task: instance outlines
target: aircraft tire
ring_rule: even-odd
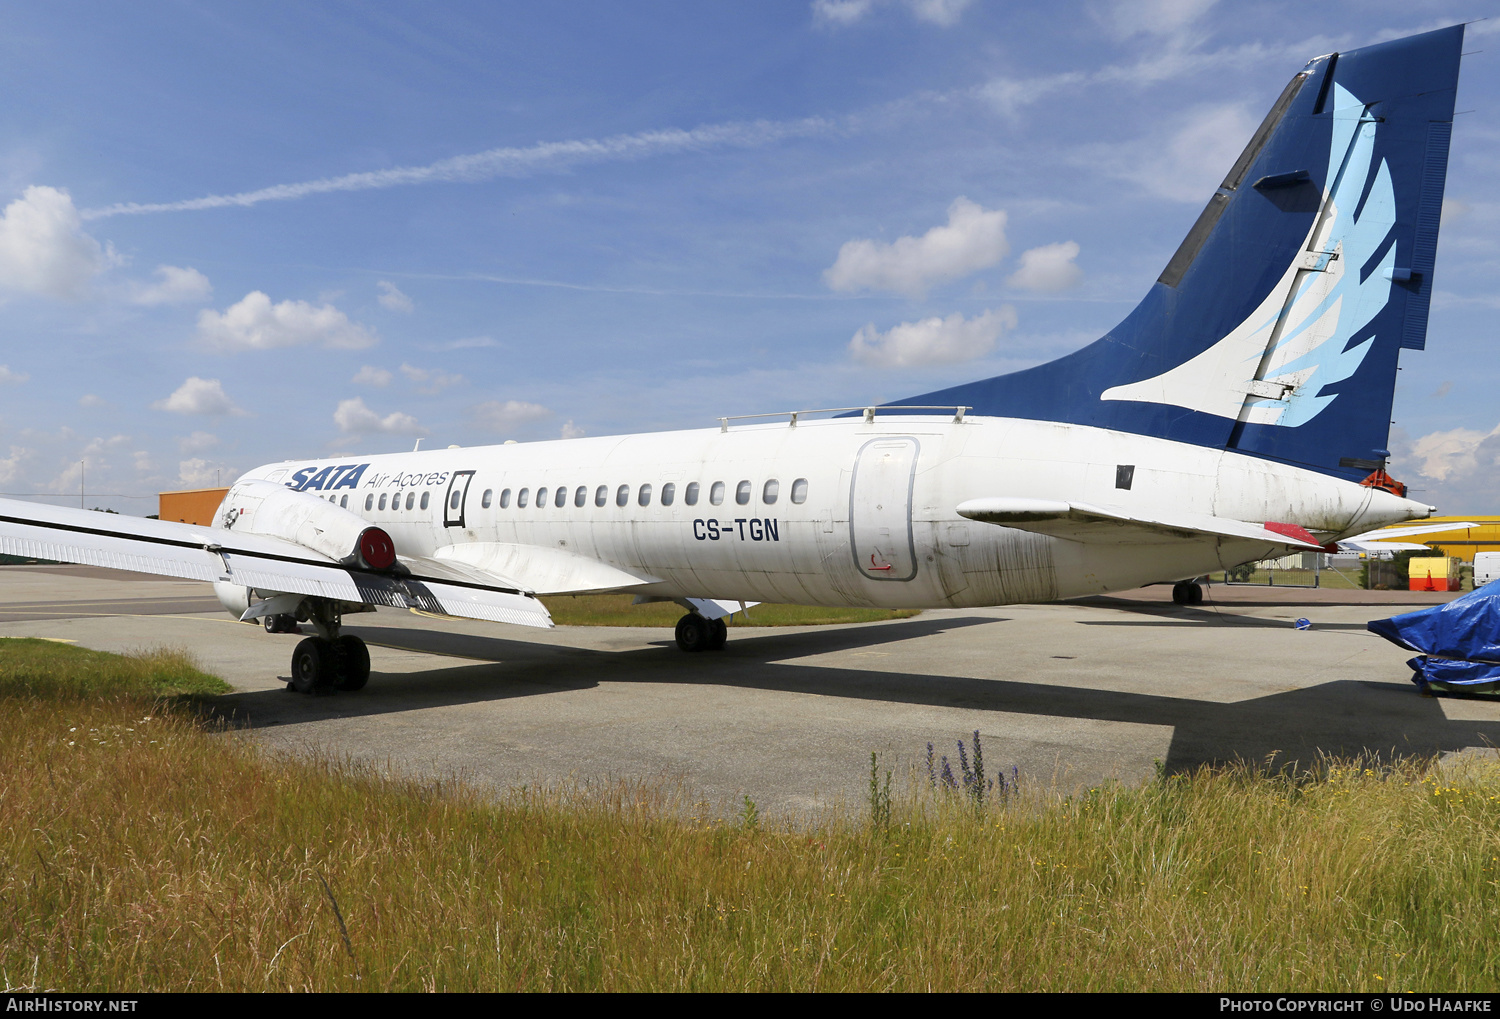
[[[296,623],[295,618],[288,614],[274,614],[263,617],[263,625],[266,632],[271,633],[291,633],[296,632]]]
[[[1173,585],[1172,596],[1173,602],[1178,605],[1187,605],[1191,603],[1191,598],[1190,585],[1186,582],[1179,582]]]
[[[696,613],[688,613],[679,619],[675,631],[675,640],[681,651],[696,652],[708,649],[712,643],[712,623]]]
[[[291,662],[291,686],[298,693],[324,695],[333,692],[336,679],[336,655],[332,643],[320,637],[309,637],[301,641],[294,650]]]
[[[721,618],[710,621],[711,636],[708,646],[710,650],[722,650],[727,641],[727,622]]]
[[[356,636],[346,634],[339,637],[333,642],[335,650],[341,658],[341,666],[335,686],[339,691],[356,691],[364,688],[368,681],[370,673],[370,657],[366,643]]]
[[[1204,599],[1204,593],[1202,585],[1196,582],[1192,582],[1187,585],[1189,595],[1188,604],[1195,605],[1201,604]]]

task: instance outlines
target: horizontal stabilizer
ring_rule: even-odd
[[[957,506],[957,513],[966,518],[1090,544],[1170,544],[1186,538],[1213,538],[1266,543],[1297,551],[1322,551],[1313,536],[1302,530],[1305,537],[1273,529],[1269,526],[1208,515],[1186,514],[1152,518],[1136,517],[1121,509],[1074,502],[1011,498],[987,498],[967,501]],[[1302,529],[1276,524],[1290,531]]]
[[[1357,534],[1342,540],[1340,545],[1353,542],[1382,544],[1388,539],[1404,538],[1423,534],[1440,533],[1461,530],[1481,526],[1473,522],[1458,522],[1454,523],[1431,523],[1400,527],[1382,528]]]
[[[447,572],[440,576],[428,576],[415,559],[407,576],[346,566],[313,549],[278,538],[174,522],[0,500],[0,553],[210,582],[226,582],[261,591],[327,598],[338,601],[420,610],[436,614],[550,628],[550,615],[538,599],[513,585]]]

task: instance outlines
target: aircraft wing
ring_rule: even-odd
[[[460,571],[414,557],[404,560],[409,576],[345,565],[300,544],[273,537],[200,526],[0,499],[0,552],[209,582],[222,581],[264,591],[307,595],[341,601],[421,610],[437,614],[550,628],[551,616],[535,596],[506,578],[478,570]]]
[[[1314,535],[1299,526],[1272,522],[1261,524],[1207,515],[1187,514],[1152,517],[1133,516],[1122,509],[1075,502],[1014,498],[985,498],[966,501],[957,507],[958,514],[969,519],[1040,533],[1089,544],[1164,544],[1192,538],[1215,538],[1268,543],[1299,551],[1325,551]]]

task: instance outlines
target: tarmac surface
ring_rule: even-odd
[[[0,566],[0,636],[46,637],[115,652],[162,646],[184,647],[236,689],[217,701],[239,731],[275,750],[346,757],[416,776],[454,776],[501,787],[524,783],[628,779],[667,783],[716,809],[732,811],[746,794],[765,812],[804,815],[838,803],[864,803],[871,750],[900,774],[925,769],[926,744],[953,758],[956,740],[980,730],[989,769],[1017,767],[1024,782],[1065,789],[1150,778],[1158,760],[1171,771],[1236,760],[1314,761],[1318,754],[1433,755],[1500,745],[1500,703],[1421,696],[1410,682],[1406,653],[1365,630],[1365,622],[1457,597],[1448,594],[1212,586],[1202,607],[1174,607],[1167,587],[1046,605],[930,611],[908,620],[832,627],[733,628],[725,651],[682,654],[666,628],[560,627],[550,631],[425,617],[391,610],[349,617],[344,628],[370,643],[373,673],[366,690],[315,699],[284,689],[296,635],[273,635],[230,618],[204,584],[77,566]],[[1309,631],[1293,628],[1297,616],[1312,620]]]

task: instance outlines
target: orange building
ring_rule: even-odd
[[[159,519],[207,526],[212,524],[216,510],[228,492],[228,488],[208,488],[159,493]]]

